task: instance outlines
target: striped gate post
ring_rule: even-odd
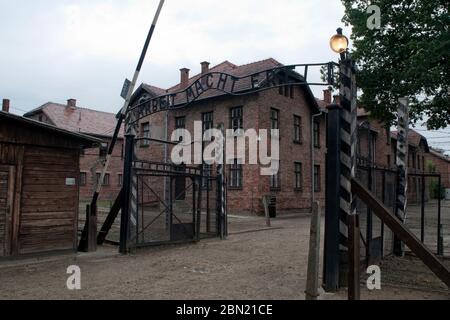
[[[218,228],[221,239],[225,239],[227,235],[227,197],[226,193],[227,189],[227,184],[225,174],[226,157],[225,156],[225,132],[224,125],[220,124],[217,129],[221,131],[222,135],[221,139],[217,139],[217,141],[219,148],[216,155],[217,171],[217,211],[219,216],[218,223]]]
[[[339,230],[342,241],[340,245],[341,253],[345,255],[345,251],[347,251],[348,263],[348,271],[341,267],[341,274],[345,276],[347,271],[349,300],[354,300],[359,299],[359,277],[360,273],[359,268],[359,239],[360,235],[359,226],[359,220],[356,209],[356,198],[353,194],[351,188],[351,180],[356,178],[356,153],[357,131],[357,95],[355,62],[348,56],[340,62],[340,103],[342,108],[340,122],[340,215]],[[341,260],[346,260],[344,255]]]
[[[359,299],[359,222],[356,209],[356,201],[351,189],[351,181],[355,178],[356,172],[357,114],[357,92],[355,72],[356,67],[353,60],[345,54],[340,57],[340,105],[334,103],[328,106],[328,115],[327,134],[328,148],[326,158],[326,172],[325,231],[324,264],[324,287],[327,292],[334,292],[348,283],[349,287],[349,299]]]
[[[398,174],[397,189],[397,194],[395,210],[395,216],[403,222],[405,222],[406,217],[407,197],[408,182],[407,177],[408,146],[409,109],[407,98],[400,98],[399,101],[398,113],[397,140],[397,151],[396,162]],[[404,256],[404,245],[398,237],[394,235],[393,247],[394,254],[398,256]]]
[[[133,113],[129,112],[126,116],[125,123],[126,136],[125,143],[124,174],[123,181],[123,195],[121,215],[120,244],[120,253],[125,254],[129,252],[131,234],[136,234],[138,223],[138,179],[133,168],[133,163],[136,158],[136,145],[135,141],[136,133],[136,125],[134,121]],[[136,237],[136,241],[138,241],[138,237]]]

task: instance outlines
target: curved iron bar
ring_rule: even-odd
[[[334,67],[339,65],[333,61],[328,63],[298,64],[276,67],[264,70],[243,76],[235,76],[228,73],[218,72],[211,72],[201,76],[188,87],[179,91],[170,93],[149,99],[129,109],[127,119],[128,124],[134,124],[143,118],[156,113],[168,110],[182,109],[196,101],[206,92],[210,90],[216,90],[232,96],[240,96],[272,89],[293,85],[303,86],[304,85],[309,86],[313,85],[320,86],[334,85]],[[307,78],[308,68],[312,66],[326,66],[328,71],[327,81],[322,83],[308,83]],[[276,77],[281,71],[286,71],[285,80],[281,83],[275,83]],[[240,88],[236,90],[238,82],[244,80],[249,81],[244,88]],[[301,75],[294,70],[298,67],[305,67],[305,75]],[[299,81],[290,81],[287,72],[289,72],[301,80]],[[176,102],[176,98],[182,96],[183,102]],[[258,78],[261,74],[265,75],[262,79]],[[134,115],[133,119],[130,119],[130,114]]]

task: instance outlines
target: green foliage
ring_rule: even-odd
[[[431,198],[434,199],[438,199],[440,195],[440,199],[445,199],[445,188],[442,184],[439,189],[439,183],[436,181],[431,181],[429,185],[430,195]]]
[[[364,93],[360,96],[360,105],[364,106],[373,116],[390,124],[395,122],[399,97],[407,96],[411,98],[411,119],[414,123],[427,117],[427,124],[429,129],[437,129],[447,127],[450,123],[450,101],[449,97],[450,85],[450,21],[448,0],[381,0],[377,1],[359,0],[342,0],[345,7],[345,15],[342,21],[353,27],[352,37],[354,50],[353,57],[358,63],[359,71],[357,77],[358,85]],[[381,29],[370,30],[367,26],[367,21],[371,14],[366,12],[368,5],[378,5],[381,10]]]

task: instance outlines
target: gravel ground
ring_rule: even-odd
[[[208,239],[195,244],[142,249],[128,256],[119,256],[115,247],[103,246],[97,253],[48,258],[43,260],[11,261],[0,263],[0,299],[246,299],[304,299],[309,235],[309,217],[299,217],[280,218],[272,222],[273,229],[251,232],[235,232],[225,241],[214,239]],[[366,299],[449,299],[448,291],[444,289],[439,291],[383,286],[382,291],[372,292],[362,291],[362,297]],[[78,291],[70,291],[66,289],[67,267],[74,264],[80,266],[82,274],[82,289]],[[346,295],[345,290],[335,294],[324,294],[320,299],[345,299]],[[257,230],[259,226],[264,227],[263,220],[249,220],[249,230]],[[247,231],[244,222],[237,219],[238,231]]]

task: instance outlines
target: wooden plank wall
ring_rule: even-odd
[[[76,229],[78,210],[79,155],[77,150],[61,149],[52,149],[40,147],[26,147],[24,156],[22,186],[20,225],[18,239],[19,254],[58,250],[75,249],[77,241]],[[77,185],[70,186],[66,185],[66,178],[74,178]]]
[[[8,255],[9,248],[8,233],[9,228],[8,223],[8,196],[9,174],[9,166],[0,166],[0,257]]]

